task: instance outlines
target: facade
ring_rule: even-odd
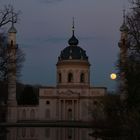
[[[75,37],[74,30],[74,24],[73,26],[72,36],[68,42],[68,46],[62,50],[58,58],[56,66],[57,79],[57,83],[55,87],[41,87],[39,90],[39,104],[30,106],[28,105],[16,105],[16,94],[15,87],[9,86],[8,111],[7,118],[7,123],[18,123],[22,122],[26,123],[30,122],[35,123],[39,123],[37,122],[44,123],[54,121],[64,121],[69,123],[74,122],[89,122],[94,119],[93,114],[94,108],[97,108],[97,106],[102,106],[101,97],[105,96],[106,92],[106,87],[95,87],[90,85],[90,64],[88,60],[88,57],[85,50],[78,46],[79,40]],[[82,140],[89,139],[89,130],[85,131],[84,129],[73,128],[55,128],[57,129],[51,128],[33,128],[27,127],[29,128],[9,128],[9,131],[7,139],[10,140],[43,140],[47,139],[53,140],[51,139],[62,140]],[[13,39],[12,44],[16,46],[15,39],[16,33],[14,29],[13,31],[14,26],[12,24],[12,34],[13,38],[10,35],[9,38]],[[9,83],[14,82],[10,85],[15,85],[16,83],[15,78],[9,79]],[[100,111],[100,115],[95,114],[103,118],[103,111]],[[9,103],[11,101],[13,103]]]

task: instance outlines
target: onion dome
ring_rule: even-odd
[[[73,19],[72,34],[72,36],[68,41],[69,46],[63,49],[61,52],[60,56],[57,58],[61,61],[62,60],[88,60],[88,56],[86,55],[86,51],[81,48],[82,47],[77,46],[79,42],[77,38],[75,37],[74,32],[74,19]]]
[[[63,51],[62,49],[61,53],[59,57],[59,60],[88,60],[88,56],[86,55],[86,51],[81,48],[82,47],[77,46],[73,47],[74,46],[70,46],[66,47]]]
[[[72,37],[68,40],[68,42],[70,46],[74,46],[78,45],[79,41],[78,40],[74,35],[73,33]]]
[[[77,38],[75,37],[74,32],[74,25],[73,27],[73,35],[72,36],[68,41],[69,46],[65,48],[61,51],[61,53],[59,57],[59,60],[88,60],[88,56],[86,55],[86,51],[81,48],[82,47],[77,46],[79,42]]]

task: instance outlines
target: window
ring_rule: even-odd
[[[85,77],[84,73],[81,73],[80,78],[80,82],[83,83],[85,82]]]
[[[50,109],[46,109],[46,114],[45,112],[46,119],[50,119]]]
[[[68,75],[68,81],[69,83],[73,82],[73,75],[74,74],[70,73]]]
[[[72,109],[70,107],[68,110],[68,120],[72,120]]]
[[[33,137],[35,136],[35,128],[30,128],[30,136]]]
[[[26,128],[22,128],[22,137],[25,137],[26,135]]]
[[[32,109],[30,113],[30,119],[33,120],[35,119],[35,111]]]
[[[60,84],[62,81],[62,76],[60,72],[58,75],[58,80]]]
[[[68,139],[72,139],[72,129],[70,128],[68,128]]]
[[[45,135],[48,139],[50,136],[50,128],[46,128],[45,131]]]
[[[92,103],[97,106],[98,104],[98,102],[96,100]]]
[[[22,112],[22,120],[26,120],[26,113],[25,108]]]
[[[50,101],[46,101],[46,104],[49,105],[50,103]]]

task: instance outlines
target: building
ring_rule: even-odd
[[[10,73],[9,78],[8,112],[7,117],[7,123],[22,123],[20,122],[29,123],[40,123],[44,124],[52,121],[72,123],[70,122],[90,122],[94,119],[93,114],[94,109],[102,105],[100,98],[106,95],[106,87],[97,87],[91,86],[90,81],[90,64],[88,60],[88,57],[85,50],[78,46],[79,40],[75,37],[74,22],[73,24],[72,33],[72,37],[68,41],[68,46],[63,49],[60,54],[56,65],[57,83],[55,87],[41,87],[39,90],[39,105],[18,105],[16,101],[16,86],[15,73]],[[57,129],[49,128],[29,128],[31,127],[25,128],[9,128],[9,131],[7,139],[10,140],[43,140],[47,139],[53,140],[51,139],[64,140],[82,140],[89,139],[89,131],[81,130],[77,128],[74,129],[70,128],[55,128]],[[15,49],[12,48],[16,48],[16,31],[13,24],[9,31],[9,46],[12,47],[11,52],[13,52],[13,57],[10,59],[15,60]],[[104,112],[100,111],[100,116],[96,111],[96,115],[103,117],[103,113]],[[10,64],[10,68],[15,66],[12,64]]]

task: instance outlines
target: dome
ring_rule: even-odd
[[[12,25],[8,31],[10,33],[17,33],[17,32],[16,28]]]
[[[82,47],[77,46],[79,42],[77,38],[75,37],[74,30],[75,32],[74,27],[74,22],[73,20],[72,32],[72,36],[68,41],[69,46],[63,49],[61,52],[60,56],[58,57],[58,61],[61,60],[88,60],[88,56],[86,55],[86,51],[81,48]]]
[[[72,60],[70,59],[75,60],[79,60],[77,59],[82,60],[88,60],[88,56],[86,55],[86,51],[82,49],[82,48],[78,46],[73,46],[75,47],[71,46],[66,47],[63,51],[62,49],[61,53],[59,57],[59,60]]]
[[[71,45],[73,46],[78,45],[79,41],[78,40],[74,35],[74,33],[71,38],[70,38],[68,42],[70,46]]]

